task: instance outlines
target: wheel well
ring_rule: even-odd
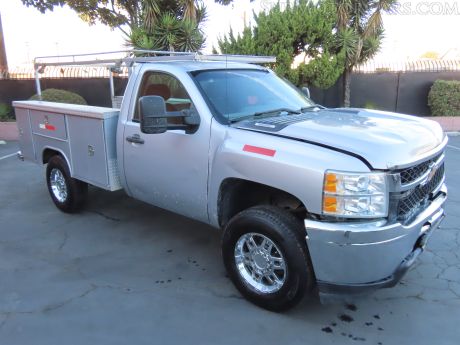
[[[282,190],[258,183],[250,181],[234,178],[229,178],[222,182],[219,193],[218,206],[218,214],[219,224],[221,227],[225,226],[230,219],[238,213],[248,208],[259,205],[271,205],[280,207],[288,210],[303,220],[306,216],[307,210],[304,204],[295,196]]]
[[[48,149],[45,149],[42,156],[42,160],[43,164],[47,164],[51,158],[52,157],[56,155],[62,155],[59,151],[47,148]]]

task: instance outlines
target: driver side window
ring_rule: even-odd
[[[140,122],[139,99],[144,96],[160,96],[165,100],[167,113],[175,114],[174,113],[178,114],[183,110],[187,110],[194,109],[191,99],[181,82],[173,76],[165,73],[157,72],[146,72],[143,77],[136,100],[135,112],[133,118],[134,122]],[[179,117],[168,118],[168,122],[171,124],[183,124],[183,118]]]

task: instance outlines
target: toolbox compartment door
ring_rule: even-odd
[[[46,112],[37,110],[30,110],[31,114],[31,120],[32,132],[35,134],[52,138],[62,140],[67,140],[67,135],[65,119],[65,115],[50,112]]]
[[[106,156],[106,150],[104,134],[104,122],[103,120],[73,116],[68,116],[67,119],[69,127],[69,138],[73,169],[73,177],[80,180],[86,181],[92,184],[106,189],[109,185]]]
[[[15,110],[16,119],[19,133],[19,147],[22,154],[25,160],[36,161],[36,155],[34,146],[33,141],[30,121],[29,114],[29,109],[17,108]]]

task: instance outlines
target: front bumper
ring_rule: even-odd
[[[356,293],[379,288],[394,286],[413,264],[418,256],[423,250],[430,235],[440,224],[444,217],[443,205],[447,198],[447,187],[443,184],[435,198],[426,209],[421,212],[411,224],[403,225],[399,223],[389,224],[383,221],[352,223],[329,223],[310,220],[304,220],[307,234],[306,239],[320,292],[327,293]]]

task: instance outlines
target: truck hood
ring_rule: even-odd
[[[291,115],[269,118],[243,123],[239,127],[270,133],[281,136],[304,141],[340,150],[358,156],[363,159],[375,169],[389,169],[409,165],[435,153],[443,142],[445,135],[439,124],[433,121],[412,116],[380,111],[362,109],[336,108],[309,112],[298,115]]]

